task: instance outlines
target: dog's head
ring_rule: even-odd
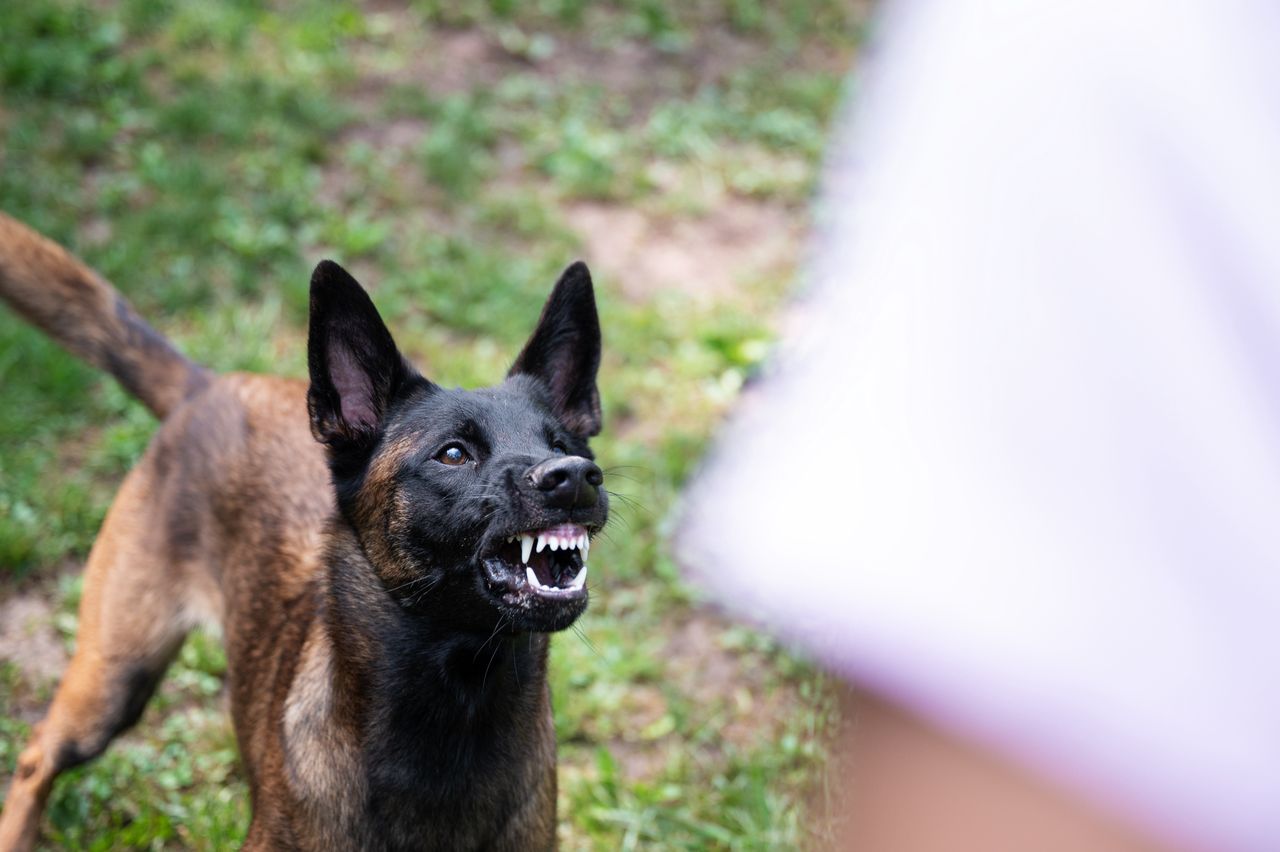
[[[594,463],[587,439],[600,431],[602,421],[596,379],[602,345],[590,273],[581,262],[568,267],[556,285],[531,336],[501,384],[477,390],[445,389],[426,379],[404,359],[364,289],[338,265],[325,260],[313,273],[308,355],[311,383],[307,398],[313,435],[327,447],[338,503],[388,592],[403,606],[461,629],[547,632],[566,628],[587,608],[587,558],[592,538],[606,523],[608,507],[601,469]]]

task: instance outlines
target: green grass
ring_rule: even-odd
[[[32,0],[7,8],[0,48],[0,205],[85,257],[191,356],[216,368],[304,374],[307,281],[312,264],[328,255],[350,266],[370,289],[405,351],[437,381],[474,387],[499,377],[527,333],[557,272],[587,248],[570,213],[582,203],[633,212],[674,233],[731,205],[767,205],[803,219],[832,109],[862,21],[837,0],[799,2],[631,0],[599,5],[573,0],[415,0],[397,11],[342,1],[251,2]],[[595,270],[607,351],[601,374],[607,427],[596,448],[619,497],[607,540],[598,546],[597,594],[579,629],[554,643],[552,680],[561,745],[561,841],[564,848],[790,848],[810,837],[801,806],[822,765],[821,739],[834,713],[824,678],[762,638],[707,615],[672,563],[665,538],[673,502],[735,392],[765,353],[788,271],[765,271],[731,292],[703,299],[696,280],[666,291],[629,290],[609,258],[585,256]],[[0,581],[42,582],[56,604],[53,622],[70,643],[79,584],[48,582],[60,563],[84,558],[118,482],[145,447],[155,425],[141,406],[0,308]],[[191,640],[140,726],[100,759],[59,781],[47,822],[47,843],[66,848],[226,848],[242,838],[249,812],[228,720],[218,709],[224,660],[212,639]],[[0,660],[0,778],[8,772],[48,684],[29,684],[16,666]],[[690,649],[677,640],[690,621],[706,625]]]

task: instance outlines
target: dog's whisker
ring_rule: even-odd
[[[472,484],[469,488],[469,492],[476,493],[492,494],[502,496],[506,496],[511,492],[504,486],[493,483],[478,482]]]
[[[579,625],[575,623],[570,627],[573,631],[589,650],[600,660],[604,661],[604,657],[592,641],[587,637],[585,633]]]
[[[653,473],[651,469],[633,465],[625,465],[603,469],[603,473],[609,477],[623,479],[639,484],[646,484],[652,481]],[[621,473],[619,471],[629,469],[643,471],[648,476],[644,478]]]
[[[636,519],[630,516],[630,507],[627,507],[628,511],[620,511],[611,516],[611,521],[613,521],[615,526],[620,523],[629,531],[634,531],[636,528]]]
[[[421,602],[439,583],[443,581],[443,575],[435,577],[432,581],[425,585],[423,589],[416,594],[410,606],[415,606]]]
[[[505,616],[499,617],[499,619],[493,631],[481,646],[477,650],[473,657],[473,663],[487,646],[499,632],[502,628]]]
[[[487,678],[488,672],[501,648],[501,641],[495,646],[482,678],[481,693],[484,693],[484,688],[487,682]],[[493,635],[497,635],[505,620],[505,616],[499,618],[498,626],[496,627]],[[490,640],[486,640],[486,645]],[[491,635],[490,639],[494,638]]]
[[[480,492],[468,493],[465,498],[473,502],[482,503],[489,499],[493,498],[506,497],[505,493],[496,491],[492,492],[484,491],[478,491]]]
[[[388,593],[396,592],[400,590],[431,579],[429,575],[424,574],[399,585],[387,589]]]
[[[601,538],[612,544],[617,543],[607,527],[603,527],[596,532],[596,537]],[[621,519],[623,523],[627,525],[629,531],[633,529],[629,523],[625,519]]]
[[[612,498],[620,501],[629,508],[648,514],[652,514],[650,509],[644,504],[628,495],[606,489],[606,493]]]

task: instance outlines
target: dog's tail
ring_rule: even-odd
[[[143,321],[110,284],[66,250],[17,221],[0,212],[0,298],[69,351],[115,377],[126,390],[162,419],[185,399],[207,385],[213,375],[178,352],[165,337]]]

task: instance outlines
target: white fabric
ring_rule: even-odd
[[[844,673],[1083,792],[1176,844],[1199,849],[1280,849],[1280,7],[1273,3],[1128,0],[1052,3],[939,0],[894,6],[854,111],[854,129],[833,150],[823,233],[809,274],[808,327],[730,428],[689,497],[678,548],[723,603],[766,620]]]

